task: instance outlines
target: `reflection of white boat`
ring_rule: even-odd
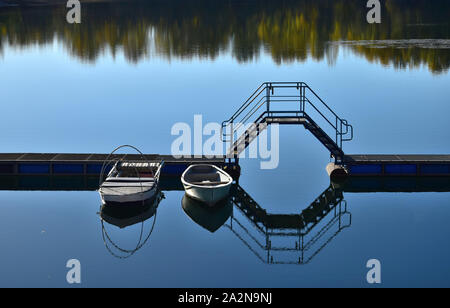
[[[210,232],[214,232],[220,228],[227,220],[231,215],[233,209],[233,205],[231,201],[231,198],[227,198],[217,203],[214,207],[210,207],[199,201],[195,200],[191,198],[185,194],[182,199],[182,207],[185,213],[196,223]]]
[[[203,202],[211,206],[227,197],[229,194],[233,180],[231,176],[224,171],[213,165],[201,164],[196,165],[192,165],[187,168],[182,175],[181,180],[187,195],[192,198]]]
[[[163,163],[131,162],[117,162],[109,173],[105,181],[100,185],[99,192],[103,203],[124,205],[147,200],[152,198],[156,195],[160,173]]]

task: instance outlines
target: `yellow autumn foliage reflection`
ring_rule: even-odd
[[[450,2],[443,0],[428,1],[424,0],[386,0],[383,6],[382,23],[375,25],[367,24],[365,17],[367,10],[361,1],[339,0],[263,1],[249,0],[244,2],[236,1],[178,0],[84,4],[82,11],[82,23],[78,25],[68,24],[65,19],[66,10],[65,6],[20,8],[0,8],[0,54],[6,45],[17,47],[50,44],[56,39],[74,56],[88,62],[94,62],[102,53],[111,53],[114,57],[121,51],[130,62],[137,62],[147,57],[179,58],[183,59],[200,58],[214,59],[222,53],[230,52],[238,62],[253,61],[262,51],[270,55],[276,63],[303,61],[309,58],[320,60],[326,59],[330,64],[334,63],[340,49],[345,48],[369,61],[402,69],[424,65],[434,73],[446,72],[450,65],[450,27],[447,19],[450,14]],[[442,39],[440,46],[407,45],[409,39]],[[369,44],[352,44],[360,41],[384,41],[383,45]],[[403,45],[388,45],[389,41],[406,41]]]

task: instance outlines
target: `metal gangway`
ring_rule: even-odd
[[[305,82],[264,82],[253,93],[229,119],[222,123],[222,141],[231,144],[226,154],[229,159],[238,159],[239,156],[257,136],[271,124],[290,125],[302,125],[308,130],[327,148],[337,164],[342,164],[344,159],[343,142],[353,140],[353,128],[348,121],[338,116]]]

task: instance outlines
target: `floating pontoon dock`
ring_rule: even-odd
[[[376,177],[381,176],[385,177],[400,176],[427,177],[450,177],[450,155],[345,155],[341,164],[331,163],[327,165],[327,171],[330,177],[339,177],[343,176],[358,177]]]
[[[343,142],[353,140],[353,128],[348,121],[340,117],[304,82],[266,82],[261,85],[242,105],[230,118],[222,123],[221,141],[231,144],[226,156],[216,158],[200,157],[177,159],[169,155],[144,155],[145,161],[154,162],[165,161],[165,165],[162,171],[162,176],[180,176],[189,165],[195,163],[204,163],[213,164],[228,171],[235,179],[239,172],[239,157],[256,137],[270,125],[301,125],[315,137],[329,152],[334,161],[327,166],[327,171],[330,177],[341,176],[348,176],[352,177],[361,176],[413,176],[417,177],[428,176],[443,176],[450,177],[450,155],[346,155],[343,150]],[[18,154],[0,154],[0,175],[12,175],[16,176],[31,175],[68,175],[99,176],[103,163],[108,158],[108,154],[44,154],[20,153]],[[143,156],[136,154],[114,154],[113,158],[138,161],[143,161]]]
[[[43,154],[33,153],[6,153],[0,155],[0,175],[90,175],[97,176],[100,174],[104,161],[108,158],[108,154],[67,154],[47,153]],[[175,158],[170,155],[144,154],[143,156],[136,154],[115,154],[108,159],[120,159],[132,161],[159,162],[163,160],[165,164],[161,174],[165,176],[180,176],[185,169],[191,164],[196,163],[204,163],[213,164],[217,166],[229,170],[232,174],[233,170],[238,171],[236,163],[227,163],[225,157],[211,158],[203,157],[181,158]]]
[[[345,155],[344,164],[349,176],[450,176],[450,155]]]
[[[242,105],[230,118],[222,123],[222,137],[223,141],[232,143],[227,155],[238,158],[256,137],[270,125],[274,124],[281,125],[301,125],[308,131],[329,151],[335,161],[327,166],[327,171],[330,177],[341,176],[450,176],[450,155],[348,155],[344,153],[343,142],[352,141],[354,133],[352,125],[346,120],[338,116],[305,82],[266,82],[261,85]]]

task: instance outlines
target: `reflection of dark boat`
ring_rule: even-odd
[[[102,233],[104,243],[108,251],[114,256],[121,259],[128,258],[145,245],[153,231],[155,225],[157,209],[160,202],[165,196],[158,190],[154,198],[146,200],[144,204],[139,204],[129,205],[125,207],[105,204],[101,207],[100,216],[101,217]],[[139,239],[135,247],[131,249],[126,249],[122,248],[112,240],[105,227],[105,222],[118,227],[121,229],[141,223]],[[144,223],[153,217],[153,222],[151,222],[148,232],[144,232]]]
[[[225,223],[232,213],[233,205],[230,198],[225,199],[216,204],[214,207],[211,207],[206,204],[199,201],[191,198],[185,194],[182,199],[182,207],[185,212],[193,221],[207,230],[211,232],[215,232],[217,230]]]
[[[120,228],[124,228],[147,220],[154,216],[156,212],[157,206],[155,198],[151,198],[153,199],[146,200],[144,204],[140,203],[138,204],[134,204],[124,207],[114,205],[110,205],[107,203],[102,206],[100,214],[103,221],[116,226]]]

